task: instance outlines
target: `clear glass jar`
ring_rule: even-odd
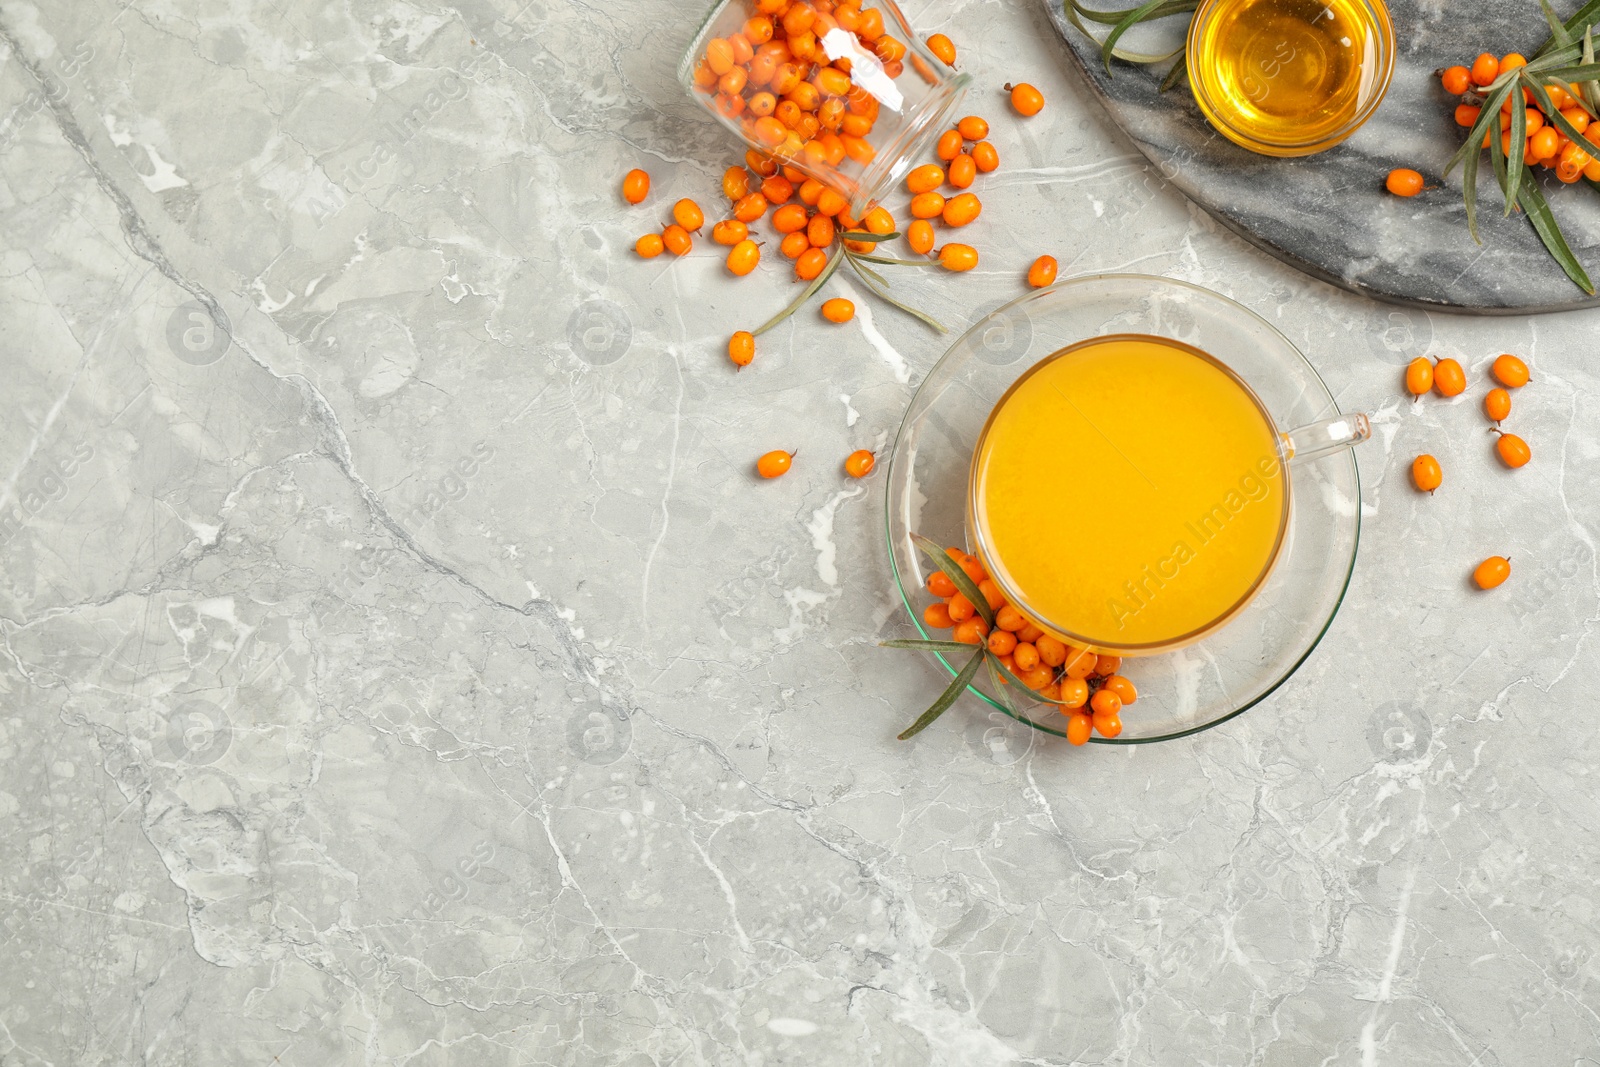
[[[845,0],[723,0],[710,10],[679,67],[679,80],[703,107],[753,148],[835,190],[849,202],[848,214],[858,219],[883,196],[947,126],[971,79],[940,61],[914,33],[894,0]]]

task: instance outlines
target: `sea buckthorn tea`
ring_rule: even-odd
[[[1213,0],[1197,15],[1191,29],[1188,68],[1197,101],[1211,123],[1237,144],[1266,154],[1291,155],[1320,151],[1349,135],[1376,104],[1386,88],[1392,66],[1392,32],[1381,0]]]
[[[1110,649],[1153,651],[1190,641],[1235,614],[1264,582],[1283,540],[1291,501],[1278,432],[1252,392],[1219,360],[1185,344],[1145,335],[1109,335],[1063,348],[1027,371],[997,403],[974,451],[968,517],[980,554],[999,586],[1043,627],[1070,641]]]

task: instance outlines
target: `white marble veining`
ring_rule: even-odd
[[[1484,321],[1380,306],[1292,272],[1211,223],[1106,123],[1038,4],[913,2],[916,25],[955,38],[1004,163],[980,183],[979,270],[895,280],[913,301],[958,321],[1019,293],[1027,261],[1048,250],[1071,272],[1130,269],[1189,278],[1244,301],[1305,348],[1346,408],[1375,412],[1378,439],[1363,448],[1364,545],[1345,608],[1315,656],[1271,702],[1216,730],[1156,747],[1076,750],[964,702],[911,744],[893,740],[943,683],[929,662],[874,646],[905,623],[885,567],[881,483],[848,484],[837,467],[852,448],[881,446],[945,341],[886,305],[842,328],[803,313],[764,339],[755,365],[736,374],[723,355],[727,333],[765,318],[795,290],[779,268],[733,280],[708,241],[683,261],[638,261],[630,246],[682,194],[707,202],[739,149],[680,96],[673,69],[698,12],[658,1],[471,0],[448,6],[387,0],[0,0],[0,1065],[1071,1064],[1600,1065],[1600,919],[1594,910],[1599,481],[1595,312]],[[1511,419],[1535,454],[1521,472],[1498,468],[1478,405],[1488,360],[1506,349],[1534,365]],[[1415,353],[1457,354],[1476,384],[1457,400],[1400,401],[1398,368]],[[1022,76],[1050,101],[1032,122],[1008,119],[997,87]],[[1516,574],[1492,596],[1467,587],[1472,562],[1507,553]],[[1404,475],[1422,449],[1445,462],[1445,489],[1421,498]],[[793,473],[762,484],[752,460],[774,446],[800,449]],[[652,199],[630,209],[616,183],[635,164],[654,175]]]

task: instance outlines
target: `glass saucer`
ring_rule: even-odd
[[[1130,273],[1077,277],[1021,297],[978,320],[935,365],[910,402],[888,464],[886,522],[891,568],[914,625],[925,637],[948,640],[948,631],[931,631],[922,621],[923,608],[934,600],[924,587],[931,567],[911,543],[911,533],[921,533],[941,545],[967,545],[966,498],[973,447],[992,408],[1009,386],[1031,365],[1072,342],[1112,333],[1139,333],[1181,341],[1210,353],[1227,364],[1254,389],[1281,431],[1334,417],[1340,410],[1317,372],[1292,343],[1262,318],[1230,299],[1182,281]],[[1174,739],[1217,725],[1255,706],[1280,687],[1311,654],[1339,609],[1354,566],[1360,529],[1360,488],[1355,457],[1349,449],[1291,467],[1291,511],[1285,545],[1267,584],[1234,620],[1199,642],[1172,652],[1126,660],[1123,671],[1138,688],[1140,698],[1123,712],[1124,731],[1117,739],[1093,738],[1096,743],[1133,744]],[[1065,719],[1051,706],[1017,694],[1017,711],[994,693],[984,671],[970,690],[993,707],[1040,730],[1064,737]],[[965,663],[932,654],[952,677]]]

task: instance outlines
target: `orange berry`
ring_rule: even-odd
[[[749,173],[743,166],[732,166],[725,171],[722,180],[722,189],[729,202],[736,202],[749,194]]]
[[[677,223],[666,226],[662,233],[662,239],[666,249],[676,256],[682,256],[688,253],[692,248],[692,239],[688,231]]]
[[[731,69],[734,64],[734,54],[730,42],[722,38],[716,38],[708,42],[705,55],[705,59],[712,72],[719,76]]]
[[[1444,70],[1441,75],[1441,83],[1447,93],[1458,96],[1468,91],[1471,84],[1469,71],[1465,66],[1455,65]]]
[[[778,232],[786,234],[804,230],[807,225],[808,219],[805,207],[800,204],[785,204],[773,212],[772,225]]]
[[[631,204],[637,204],[643,201],[648,194],[650,183],[650,177],[644,170],[635,168],[627,172],[623,181],[622,192],[625,200]]]
[[[1493,421],[1498,422],[1503,420],[1509,416],[1512,404],[1510,394],[1506,389],[1499,387],[1494,387],[1486,395],[1484,401],[1484,408],[1487,417]]]
[[[800,255],[795,262],[795,273],[801,280],[810,281],[818,277],[827,265],[828,258],[826,253],[821,249],[813,247]]]
[[[916,219],[929,219],[941,216],[945,206],[945,198],[937,192],[928,191],[919,193],[911,199],[909,211]]]
[[[825,187],[820,181],[809,177],[799,188],[796,194],[802,204],[811,207],[815,207]]]
[[[1425,357],[1416,357],[1408,364],[1405,375],[1406,389],[1415,396],[1420,396],[1433,389],[1435,374],[1433,363]]]
[[[1060,698],[1064,706],[1071,708],[1081,708],[1088,702],[1090,695],[1087,682],[1080,678],[1068,678],[1061,681],[1060,686]]]
[[[753,334],[748,331],[737,331],[730,338],[728,346],[728,354],[731,361],[736,365],[740,367],[749,365],[753,360],[755,352],[755,340]]]
[[[982,203],[974,193],[961,193],[943,203],[942,218],[946,226],[957,227],[968,225],[978,217],[982,210]]]
[[[1124,707],[1135,703],[1137,699],[1137,691],[1133,683],[1124,676],[1114,674],[1106,679],[1101,691],[1114,693]]]
[[[976,610],[972,602],[964,594],[957,592],[949,598],[948,603],[952,618],[959,622],[972,617],[976,614]]]
[[[1526,442],[1516,434],[1501,433],[1496,442],[1496,450],[1500,458],[1508,467],[1519,468],[1527,464],[1531,458],[1531,452]]]
[[[774,175],[763,180],[760,191],[768,202],[775,204],[784,204],[793,196],[794,186],[787,178],[780,175]]]
[[[1029,622],[1016,632],[1019,642],[1033,643],[1044,634],[1041,628]]]
[[[729,271],[738,276],[748,275],[755,267],[759,261],[760,255],[759,246],[753,241],[747,238],[734,245],[730,250],[726,259],[726,264]]]
[[[979,172],[988,173],[997,169],[999,165],[999,156],[993,145],[987,142],[983,142],[974,146],[970,153]]]
[[[942,571],[931,572],[926,582],[926,587],[931,594],[942,598],[952,596],[958,591],[952,580]]]
[[[910,224],[907,230],[906,238],[913,251],[923,254],[928,253],[933,248],[935,241],[935,234],[930,221],[919,219]]]
[[[941,265],[946,269],[955,272],[963,272],[973,269],[978,263],[978,253],[976,249],[968,245],[962,244],[947,244],[938,253]]]
[[[1027,277],[1028,283],[1031,287],[1040,288],[1048,286],[1055,281],[1058,267],[1056,259],[1048,255],[1042,255],[1030,267]]]
[[[1094,674],[1104,677],[1115,674],[1120,668],[1122,661],[1121,657],[1108,655],[1098,655],[1095,659]]]
[[[1479,587],[1486,590],[1496,587],[1506,581],[1510,574],[1510,563],[1508,558],[1500,556],[1492,556],[1479,563],[1473,574],[1474,580]]]
[[[992,611],[997,610],[1007,603],[1005,596],[993,579],[986,577],[978,582],[978,588],[984,597],[988,606]]]
[[[950,185],[958,189],[965,189],[971,186],[977,174],[976,164],[970,155],[962,153],[950,161],[947,178]]]
[[[1581,134],[1585,133],[1591,121],[1587,112],[1579,105],[1560,108],[1560,115]]]
[[[938,140],[936,147],[936,154],[942,160],[948,162],[952,160],[962,153],[963,145],[963,137],[957,129],[952,129],[944,132]]]
[[[1044,106],[1044,98],[1038,89],[1027,83],[1021,83],[1014,85],[1008,84],[1003,88],[1010,93],[1010,101],[1013,108],[1020,114],[1024,116],[1032,116],[1038,113]]]
[[[1486,86],[1493,82],[1499,73],[1500,67],[1498,59],[1491,54],[1483,53],[1476,58],[1470,69],[1470,78],[1474,85],[1481,86]]]
[[[841,194],[834,190],[825,188],[818,199],[817,208],[821,215],[832,218],[840,215],[848,206],[848,200]]]
[[[996,615],[996,625],[1001,629],[1014,632],[1022,629],[1027,624],[1025,619],[1016,608],[1008,605],[999,609]]]
[[[1491,367],[1491,373],[1503,385],[1509,388],[1519,388],[1529,381],[1530,373],[1526,363],[1516,356],[1509,354],[1502,354],[1496,358]]]
[[[855,306],[849,299],[835,297],[826,301],[821,306],[821,312],[824,318],[831,322],[843,324],[851,320],[855,313]]]
[[[664,249],[664,240],[660,234],[650,233],[642,236],[636,241],[635,248],[636,253],[643,258],[654,258],[660,255]]]
[[[1006,656],[1011,654],[1018,645],[1014,633],[1001,629],[994,629],[988,636],[988,646],[991,652],[998,656]]]
[[[1123,726],[1119,712],[1095,712],[1092,717],[1094,729],[1103,736],[1109,738],[1115,738],[1122,732]]]
[[[1423,190],[1424,184],[1423,176],[1417,171],[1407,168],[1397,168],[1390,171],[1386,179],[1385,186],[1391,194],[1401,197],[1408,197],[1415,196]]]
[[[748,234],[748,228],[746,224],[737,220],[722,220],[713,225],[712,236],[714,242],[726,246],[731,246],[746,238]]]
[[[922,194],[936,189],[945,182],[945,173],[944,169],[934,164],[927,164],[915,168],[908,173],[905,180],[906,189],[913,194]]]
[[[882,11],[876,8],[860,11],[856,33],[862,40],[868,43],[874,42],[884,34],[884,19]]]
[[[761,192],[752,192],[739,200],[734,206],[734,218],[747,224],[758,220],[766,213],[768,202]]]
[[[1095,654],[1085,649],[1072,646],[1068,646],[1067,655],[1063,664],[1069,678],[1085,679],[1095,672],[1097,658]]]
[[[1434,492],[1442,483],[1442,469],[1436,458],[1427,454],[1416,456],[1411,469],[1412,479],[1418,490],[1426,492]]]
[[[1054,673],[1049,667],[1037,666],[1032,669],[1025,671],[1019,675],[1020,680],[1029,688],[1035,691],[1041,691],[1053,683]]]
[[[793,260],[798,258],[812,247],[807,234],[804,229],[786,234],[780,244],[780,250],[783,255]]]
[[[1090,715],[1079,712],[1069,715],[1066,731],[1066,737],[1070,744],[1078,746],[1084,745],[1089,741],[1092,731],[1092,719]]]
[[[680,200],[673,206],[673,217],[676,223],[687,231],[697,231],[704,225],[704,216],[702,210],[693,200],[686,198]]]
[[[1119,695],[1111,689],[1101,687],[1090,699],[1089,706],[1094,712],[1099,713],[1111,714],[1120,712],[1123,703]]]
[[[936,33],[930,36],[926,42],[929,49],[935,56],[947,65],[953,67],[956,61],[956,49],[950,38],[943,34]]]
[[[1019,668],[1024,671],[1032,670],[1040,664],[1040,658],[1036,646],[1032,644],[1018,642],[1012,654],[1014,660]]]
[[[1461,104],[1455,108],[1454,118],[1457,125],[1466,128],[1470,128],[1476,123],[1481,112],[1481,107],[1477,105]]]
[[[851,477],[860,479],[867,476],[875,468],[875,454],[869,450],[861,449],[853,452],[846,458],[844,466],[846,473]]]
[[[957,129],[966,141],[977,142],[984,140],[989,132],[989,125],[983,118],[976,116],[966,116],[957,123]]]
[[[1553,127],[1545,126],[1535,132],[1529,140],[1528,152],[1534,160],[1544,160],[1555,156],[1560,147],[1561,136]]]
[[[1503,73],[1526,66],[1528,61],[1525,57],[1515,52],[1504,55],[1499,61],[1499,73]]]
[[[1439,360],[1434,367],[1434,386],[1443,397],[1453,397],[1460,394],[1466,387],[1465,373],[1460,363],[1452,358],[1447,357]]]
[[[955,627],[953,635],[954,640],[963,643],[976,645],[982,642],[986,637],[989,631],[989,626],[981,617],[973,616],[959,622]]]
[[[832,217],[826,214],[818,214],[811,219],[807,227],[808,242],[814,247],[826,248],[833,243],[835,235],[835,225]]]
[[[941,602],[936,602],[925,609],[923,615],[924,622],[930,627],[936,629],[948,629],[955,625],[948,611],[947,605]]]
[[[988,579],[988,574],[981,563],[975,556],[965,555],[960,561],[961,568],[973,583],[979,584]]]
[[[870,233],[877,235],[887,235],[895,231],[895,221],[893,215],[882,207],[873,207],[861,220],[862,227]]]
[[[743,36],[754,45],[758,46],[764,44],[772,39],[774,32],[774,25],[772,20],[764,15],[757,15],[747,20],[742,27]]]
[[[791,469],[793,454],[783,450],[774,450],[762,455],[757,461],[757,470],[761,477],[768,479],[776,478],[785,474]]]

